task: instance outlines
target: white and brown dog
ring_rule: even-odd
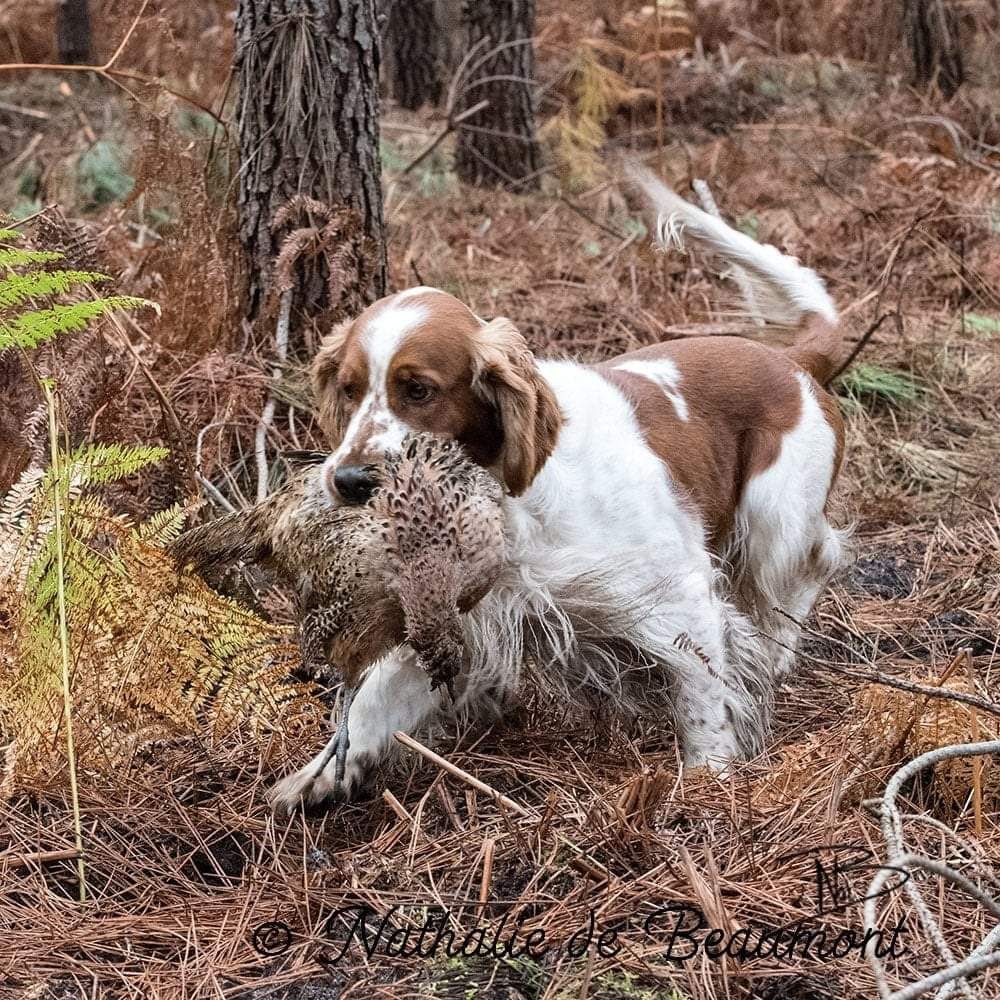
[[[467,619],[471,661],[459,702],[466,706],[516,688],[526,659],[549,685],[572,700],[595,693],[628,708],[650,704],[652,687],[672,711],[686,765],[715,765],[758,751],[767,728],[771,693],[794,659],[798,627],[841,560],[842,539],[827,521],[827,503],[842,457],[843,429],[836,403],[820,386],[833,370],[840,343],[836,308],[817,275],[773,248],[756,243],[643,174],[638,180],[659,213],[661,244],[678,242],[682,232],[726,261],[767,318],[798,328],[794,346],[778,349],[737,337],[696,337],[648,347],[596,365],[535,358],[509,319],[484,321],[446,292],[421,286],[382,299],[326,337],[313,367],[323,428],[339,446],[326,462],[326,486],[340,501],[363,502],[375,487],[379,458],[398,448],[407,429],[453,437],[504,482],[510,561],[501,581]],[[345,790],[349,795],[389,747],[394,730],[412,731],[433,722],[443,705],[405,646],[371,668],[352,704]],[[278,785],[274,798],[286,807],[334,793],[332,767],[318,775],[316,760]],[[605,643],[582,638],[596,618]]]

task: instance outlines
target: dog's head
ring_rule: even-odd
[[[481,320],[456,298],[439,290],[419,287],[378,300],[354,320],[339,325],[324,340],[312,367],[321,425],[335,451],[327,461],[323,479],[331,493],[351,502],[363,502],[374,488],[379,462],[399,449],[407,430],[425,431],[460,441],[473,461],[494,471],[514,496],[526,491],[553,449],[561,421],[558,405],[548,384],[541,378],[525,340],[508,319]]]

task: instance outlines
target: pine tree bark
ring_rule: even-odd
[[[485,100],[488,104],[459,123],[455,159],[456,173],[467,183],[484,186],[510,186],[520,190],[536,187],[542,156],[536,139],[533,89],[534,60],[532,39],[534,28],[534,0],[466,0],[463,13],[466,30],[466,62],[456,114],[460,115]]]
[[[61,0],[56,9],[56,24],[57,44],[60,62],[64,64],[77,65],[92,63],[92,37],[89,7],[89,0]]]
[[[336,301],[331,301],[329,264],[317,258],[311,268],[300,264],[295,299],[296,312],[348,315],[385,293],[386,271],[379,150],[379,42],[373,0],[238,0],[236,24],[237,122],[240,157],[238,204],[240,236],[248,262],[248,318],[255,321],[272,291],[275,261],[285,234],[296,226],[292,221],[274,231],[275,215],[297,195],[309,196],[330,210],[316,225],[332,217],[343,231],[332,234],[337,247],[336,267],[345,270]]]
[[[387,21],[383,36],[385,40],[385,60],[390,94],[404,109],[415,110],[426,104],[437,105],[441,99],[443,87],[442,81],[446,41],[439,18],[439,0],[383,0],[387,7]]]
[[[945,98],[950,98],[964,82],[964,61],[961,46],[958,15],[955,7],[945,0],[905,0],[904,16],[907,39],[913,56],[915,76],[918,82],[924,85],[936,83]]]

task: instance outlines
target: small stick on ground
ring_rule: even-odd
[[[390,808],[399,818],[412,827],[414,822],[413,817],[390,790],[387,788],[383,791],[382,798]]]
[[[891,676],[877,670],[866,670],[842,664],[807,653],[803,650],[794,650],[773,636],[762,633],[766,638],[785,649],[795,652],[804,660],[838,674],[913,693],[973,706],[992,715],[1000,717],[1000,704],[960,692],[922,685]],[[780,608],[773,608],[775,612],[795,623],[804,634],[820,635],[800,621]],[[827,636],[827,639],[850,650],[846,645]]]
[[[0,873],[13,868],[22,868],[34,863],[41,864],[66,860],[78,860],[82,859],[82,853],[77,848],[57,850],[16,855],[8,853],[0,854]]]
[[[412,737],[401,731],[396,731],[393,735],[397,742],[427,759],[443,770],[491,797],[501,810],[506,809],[521,817],[538,820],[537,816],[530,810],[499,792],[491,786],[434,752]],[[586,856],[586,852],[564,836],[557,834],[558,840],[575,852],[577,856],[569,859],[569,864],[583,874],[601,883],[609,881],[609,873],[597,862]]]
[[[395,740],[404,746],[424,757],[448,773],[456,777],[492,798],[507,809],[522,817],[531,818],[533,814],[527,808],[499,792],[491,786],[434,752],[412,737],[400,731],[396,731],[393,735]]]
[[[982,783],[982,758],[977,756],[972,758],[972,770],[973,802],[975,829],[977,837],[982,838],[983,834]],[[966,648],[961,651],[964,655],[964,660],[967,673],[969,689],[974,695],[976,691],[975,674],[971,648]],[[971,743],[978,743],[980,739],[980,730],[977,712],[975,706],[970,706]]]
[[[479,898],[479,906],[476,917],[480,919],[485,912],[488,899],[491,879],[496,842],[495,838],[489,837],[484,840],[483,851],[483,865]]]

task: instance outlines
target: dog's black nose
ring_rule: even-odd
[[[333,477],[336,490],[347,503],[362,504],[368,501],[378,484],[372,466],[352,465],[341,465],[336,470]]]

